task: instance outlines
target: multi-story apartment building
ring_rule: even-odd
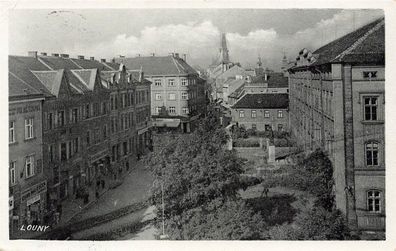
[[[197,119],[205,110],[205,80],[201,79],[196,71],[184,61],[181,57],[176,53],[171,55],[162,57],[156,56],[128,58],[121,57],[114,60],[117,62],[122,63],[130,70],[137,70],[142,69],[146,78],[152,82],[151,88],[151,92],[149,96],[142,90],[140,99],[143,103],[150,100],[151,102],[151,113],[153,121],[153,125],[157,127],[176,127],[185,132],[190,132],[192,126]],[[142,109],[144,110],[148,108],[147,104]]]
[[[246,129],[253,129],[259,131],[278,131],[280,132],[289,130],[288,115],[288,107],[289,103],[288,94],[274,94],[252,93],[248,93],[238,100],[231,108],[232,122]]]
[[[301,50],[293,67],[289,69],[290,107],[290,122],[293,134],[303,149],[310,150],[320,148],[327,151],[334,167],[336,206],[345,213],[349,225],[352,230],[385,230],[385,169],[384,106],[385,102],[384,19],[379,19],[318,49],[312,53],[305,49]]]
[[[150,82],[143,79],[143,73],[134,74],[128,73],[125,66],[103,61],[99,62],[93,59],[85,60],[82,55],[75,59],[69,58],[67,54],[48,56],[44,53],[40,55],[35,52],[30,52],[29,57],[9,56],[9,71],[11,76],[28,87],[43,95],[42,106],[40,110],[40,124],[35,126],[39,140],[38,147],[40,151],[35,158],[40,162],[32,165],[38,167],[43,163],[43,172],[46,176],[47,195],[42,200],[48,202],[46,208],[48,212],[65,204],[74,199],[78,189],[85,186],[91,191],[98,193],[106,187],[106,180],[117,177],[124,171],[129,169],[135,160],[138,152],[144,153],[150,145],[149,129],[150,125],[147,121],[150,115],[150,99]],[[144,144],[138,145],[139,135],[144,135]],[[10,90],[16,89],[17,85],[10,81]],[[141,92],[145,93],[146,97],[143,101]]]
[[[47,182],[43,171],[42,138],[42,114],[44,95],[32,86],[27,84],[15,74],[19,69],[15,69],[9,72],[9,176],[9,214],[10,236],[17,232],[22,224],[38,224],[43,223],[45,212],[47,196]]]

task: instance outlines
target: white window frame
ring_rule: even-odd
[[[168,79],[168,86],[175,86],[175,79]]]
[[[264,110],[264,117],[266,118],[270,118],[270,111],[268,110]]]
[[[162,96],[161,93],[155,93],[155,100],[162,100]]]
[[[278,115],[277,113],[278,117],[279,118],[283,118],[283,111],[282,110],[278,110]]]
[[[188,100],[188,93],[186,92],[182,92],[181,96],[182,100]]]
[[[367,211],[371,213],[381,213],[382,209],[382,191],[373,189],[374,190],[368,190],[366,194],[367,198]],[[376,210],[376,201],[378,201],[378,210]],[[378,195],[375,194],[378,193]],[[371,211],[370,209],[371,206]]]
[[[182,78],[181,81],[181,86],[188,86],[188,79],[186,78]]]
[[[175,99],[176,101],[176,94],[174,93],[169,93],[168,96],[168,100],[174,101]]]
[[[29,178],[35,175],[35,174],[34,155],[29,155],[27,156],[26,156],[25,160],[25,164],[26,178]],[[28,166],[30,163],[30,169],[31,169],[29,173],[28,170]]]
[[[34,119],[32,118],[28,118],[26,119],[25,120],[25,139],[30,139],[34,138]]]
[[[176,107],[172,106],[170,106],[169,109],[169,113],[171,114],[175,114],[176,112]]]
[[[162,86],[162,80],[160,79],[154,79],[154,85],[157,86]]]
[[[371,167],[375,167],[379,166],[379,143],[375,141],[368,141],[370,142],[366,142],[364,146],[365,146],[365,160],[366,166]],[[369,151],[371,154],[371,164],[368,163],[368,155]],[[374,154],[376,151],[376,159],[375,157],[374,159]],[[374,163],[375,158],[377,162],[375,165]]]
[[[11,161],[10,164],[9,173],[10,171],[9,175],[10,173],[10,183],[11,185],[15,185],[16,183],[16,161]]]
[[[363,96],[363,120],[366,121],[377,121],[380,119],[378,118],[379,112],[379,96],[374,96],[366,95],[368,96]],[[366,108],[369,108],[370,110],[370,114],[369,112],[370,117],[368,120],[366,117]],[[375,119],[373,119],[373,110],[375,107]],[[366,104],[366,99],[369,99],[369,104]],[[374,104],[372,101],[374,98],[376,101]]]
[[[10,121],[9,124],[9,143],[14,143],[16,142],[15,127],[15,121]],[[11,125],[12,123],[12,127]]]
[[[189,108],[188,107],[184,107],[182,108],[183,114],[189,114]]]
[[[255,110],[251,110],[251,116],[252,118],[256,118],[257,116],[257,111]]]
[[[239,118],[244,118],[245,117],[245,113],[244,110],[240,110],[239,113]]]

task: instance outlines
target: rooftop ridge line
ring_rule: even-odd
[[[332,61],[338,60],[338,59],[340,60],[358,46],[365,40],[366,40],[369,35],[380,29],[383,25],[385,21],[384,19],[377,24],[356,41],[348,48],[340,54],[333,60]]]

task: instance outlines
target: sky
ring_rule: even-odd
[[[14,10],[9,13],[9,54],[14,55],[27,55],[28,50],[51,53],[64,53],[74,57],[81,55],[88,57],[103,58],[110,59],[121,55],[134,57],[138,54],[148,57],[152,52],[159,56],[165,56],[172,52],[187,54],[187,63],[205,68],[218,56],[221,33],[226,33],[229,52],[231,61],[240,63],[245,67],[254,67],[260,55],[264,66],[278,71],[284,54],[292,61],[303,47],[313,51],[323,45],[384,15],[382,10],[303,9],[280,9],[276,10],[266,9],[157,9],[55,10],[36,10]]]

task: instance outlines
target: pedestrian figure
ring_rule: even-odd
[[[264,194],[266,198],[267,196],[268,198],[268,195],[269,189],[267,187],[263,187],[262,194],[261,192],[261,196],[262,198]]]

